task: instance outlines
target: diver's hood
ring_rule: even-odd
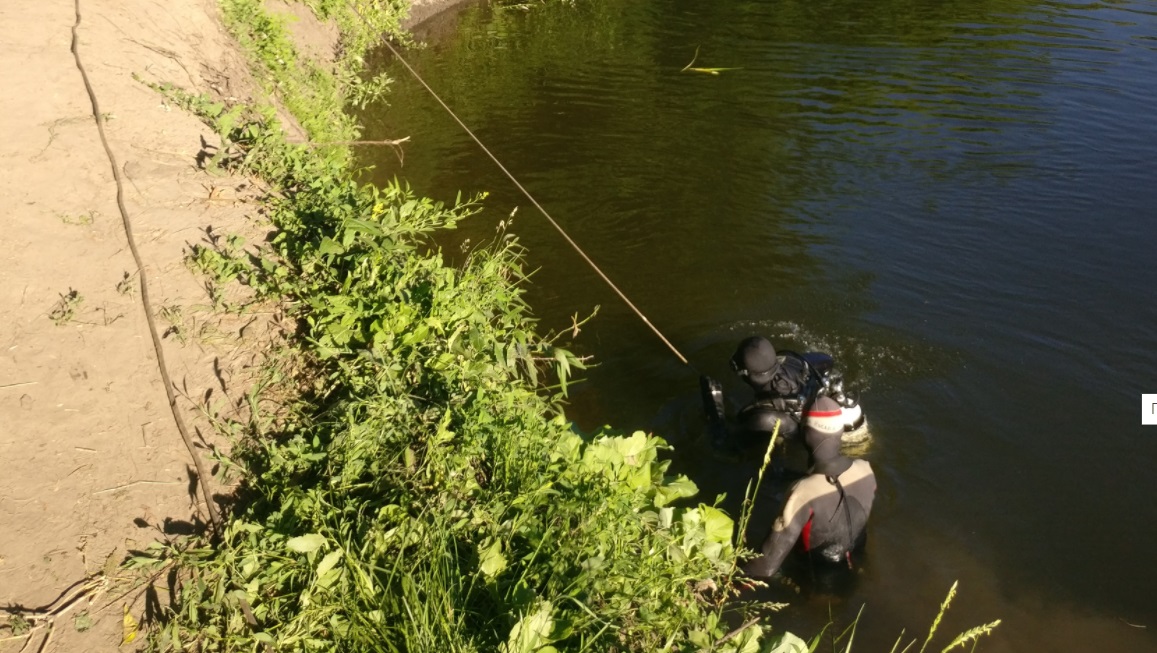
[[[809,453],[810,472],[823,474],[829,477],[837,477],[849,469],[853,461],[840,453],[842,427],[838,433],[827,432],[810,423],[804,428],[804,440]]]
[[[732,359],[732,367],[751,384],[757,386],[761,386],[770,382],[779,368],[780,363],[773,345],[765,338],[758,336],[748,338],[741,342]]]

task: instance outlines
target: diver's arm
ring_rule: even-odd
[[[737,418],[739,429],[745,432],[771,434],[775,432],[777,424],[783,420],[785,413],[771,410],[743,410]],[[781,434],[785,433],[788,429],[789,424],[779,424]]]
[[[784,512],[775,522],[771,533],[764,542],[761,548],[761,555],[744,566],[744,571],[747,575],[755,577],[769,577],[775,574],[796,542],[802,530],[812,516],[812,511],[808,504],[799,505],[789,497],[784,507]]]

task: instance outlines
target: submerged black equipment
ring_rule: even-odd
[[[818,352],[799,354],[789,351],[777,351],[765,337],[753,336],[741,342],[731,360],[732,369],[757,392],[754,400],[742,409],[737,416],[740,430],[747,433],[770,433],[777,421],[782,421],[780,433],[788,440],[797,436],[803,414],[818,397],[830,397],[843,409],[845,421],[845,440],[855,441],[866,437],[865,420],[857,402],[844,391],[841,376],[834,369],[834,359],[829,355]],[[701,398],[708,419],[712,440],[722,445],[728,438],[722,385],[710,377],[702,376],[700,380]]]

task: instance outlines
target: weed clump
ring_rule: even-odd
[[[60,293],[58,301],[54,304],[48,316],[58,326],[62,326],[69,323],[73,320],[80,305],[83,301],[83,296],[76,290],[70,288],[67,293]]]
[[[316,13],[341,25],[345,49],[334,72],[298,60],[281,24],[266,15],[257,0],[221,0],[228,23],[252,57],[266,88],[296,115],[313,142],[289,144],[271,106],[226,105],[161,84],[158,90],[217,129],[221,145],[203,160],[207,167],[260,177],[271,190],[265,208],[275,230],[268,241],[249,246],[239,237],[214,238],[190,252],[189,263],[204,274],[217,308],[244,310],[227,302],[226,286],[243,284],[251,301],[274,301],[298,328],[261,390],[250,396],[250,423],[221,425],[234,438],[231,452],[219,457],[221,475],[236,481],[226,524],[216,535],[151,546],[127,563],[168,581],[169,603],[150,600],[148,644],[152,651],[497,651],[508,653],[575,651],[709,651],[743,653],[815,650],[788,632],[769,639],[758,618],[724,619],[725,605],[742,613],[755,606],[731,603],[736,560],[731,519],[714,506],[687,502],[698,490],[688,478],[668,475],[663,440],[643,433],[578,435],[560,408],[570,370],[584,366],[551,335],[540,335],[523,299],[522,247],[501,229],[492,243],[473,249],[457,267],[445,263],[430,237],[481,210],[476,199],[447,205],[416,197],[399,182],[380,189],[356,183],[346,142],[359,128],[341,108],[382,88],[382,79],[359,88],[359,60],[379,30],[397,30],[397,6],[372,0],[355,0],[371,22],[359,22],[345,1],[307,0]],[[967,644],[991,630],[993,623],[964,633],[948,647]],[[282,403],[274,416],[263,409],[275,399]]]
[[[570,371],[584,366],[551,335],[540,335],[523,299],[522,249],[504,230],[456,266],[446,264],[430,237],[479,212],[478,198],[447,205],[416,197],[399,182],[380,188],[356,183],[347,147],[329,145],[356,137],[358,127],[342,109],[383,84],[358,81],[360,58],[382,30],[397,31],[397,6],[360,0],[361,21],[344,1],[310,0],[314,12],[342,27],[343,51],[334,72],[298,59],[282,27],[253,0],[221,0],[227,21],[270,92],[296,115],[313,142],[289,144],[271,106],[230,105],[161,85],[154,88],[214,126],[221,144],[204,159],[205,166],[259,177],[272,189],[265,208],[275,230],[266,242],[247,245],[238,237],[216,238],[192,251],[188,262],[204,274],[217,307],[229,309],[225,287],[242,283],[254,301],[273,301],[298,327],[289,344],[292,375],[271,370],[265,392],[251,397],[251,422],[222,426],[235,436],[231,452],[220,456],[220,473],[238,481],[226,526],[215,537],[154,546],[128,563],[172,580],[169,606],[155,605],[150,650],[451,651],[550,652],[554,651],[755,650],[763,628],[751,624],[730,633],[722,615],[735,565],[732,520],[715,506],[687,504],[697,489],[686,477],[668,475],[663,440],[642,433],[579,435],[559,407]],[[262,411],[271,394],[284,400],[275,417]]]
[[[153,650],[179,650],[196,640],[200,651],[222,651],[271,645],[274,650],[395,651],[644,651],[718,647],[720,651],[749,650],[762,631],[757,625],[729,638],[721,614],[735,564],[732,519],[711,505],[681,505],[697,488],[685,477],[668,475],[662,439],[641,433],[582,436],[573,431],[559,405],[568,372],[584,363],[549,336],[539,336],[522,296],[521,248],[513,236],[500,232],[492,243],[472,250],[460,266],[448,266],[429,240],[437,230],[451,228],[480,209],[474,200],[448,206],[415,196],[400,183],[381,188],[356,184],[342,155],[287,143],[269,112],[226,106],[165,88],[171,100],[200,113],[222,136],[215,162],[239,173],[257,174],[277,190],[267,207],[275,232],[268,242],[248,247],[235,237],[195,249],[190,258],[217,289],[240,281],[259,299],[276,300],[300,326],[292,347],[309,365],[310,384],[273,425],[258,412],[221,467],[241,481],[231,519],[217,540],[162,547],[131,562],[151,570],[174,565],[181,580],[149,639]]]

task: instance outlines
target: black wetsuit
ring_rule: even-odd
[[[757,391],[755,399],[741,410],[737,416],[740,429],[747,434],[769,434],[774,431],[777,420],[782,420],[780,427],[780,438],[793,438],[798,429],[798,422],[788,414],[804,409],[812,390],[807,365],[800,357],[791,354],[782,356],[779,367],[769,383],[769,389]]]
[[[763,577],[773,576],[798,540],[803,551],[827,561],[851,564],[850,553],[863,542],[867,520],[871,509],[876,489],[876,480],[869,464],[862,460],[856,460],[836,478],[838,484],[822,473],[813,473],[797,482],[792,488],[770,533],[762,544],[761,555],[745,566],[745,572],[750,576]]]

